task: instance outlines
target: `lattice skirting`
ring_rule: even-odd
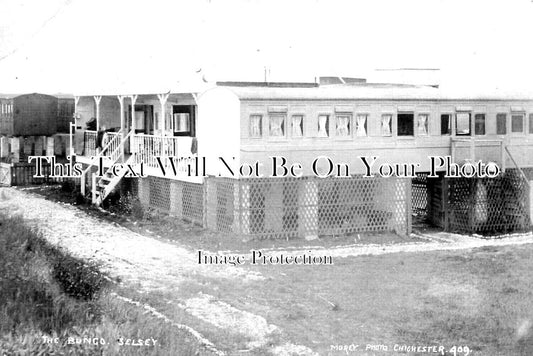
[[[156,177],[147,177],[149,178],[137,179],[137,183],[136,192],[143,206],[162,211],[199,225],[204,226],[204,185],[167,179]]]
[[[531,226],[531,202],[533,197],[527,182],[532,182],[532,170],[524,170],[526,177],[525,179],[517,169],[509,169],[499,177],[477,179],[456,178],[446,179],[442,177],[428,180],[428,193],[431,201],[429,215],[432,222],[448,231],[468,233],[493,234],[529,230]]]
[[[246,179],[239,180],[226,178],[207,177],[203,185],[153,177],[138,180],[138,195],[143,205],[166,212],[196,223],[215,231],[247,235],[256,238],[292,238],[323,235],[338,235],[359,232],[395,231],[400,234],[409,234],[411,226],[411,181],[407,179],[364,178],[360,177],[322,179],[318,178]]]

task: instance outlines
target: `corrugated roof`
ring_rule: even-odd
[[[252,86],[246,87],[225,86],[243,100],[533,100],[533,92],[507,92],[496,90],[489,91],[466,89],[438,88],[430,86],[401,85],[393,84],[357,84],[347,85],[330,85],[315,87],[256,87]]]

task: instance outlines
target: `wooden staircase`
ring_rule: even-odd
[[[109,167],[105,169],[104,175],[100,177],[93,173],[92,175],[91,194],[91,202],[99,207],[109,195],[117,186],[129,170],[127,166],[133,164],[135,160],[134,154],[127,156],[124,152],[124,146],[128,139],[134,134],[132,130],[124,137],[122,137],[122,131],[106,144],[98,155],[94,157],[88,167],[82,172],[81,179],[81,193],[85,196],[85,182],[86,176],[93,166],[97,165],[101,157],[109,158],[106,163],[111,167],[117,164],[122,164],[123,167],[114,175]]]
[[[134,163],[134,155],[130,155],[127,159],[123,164],[122,168],[118,171],[116,175],[112,173],[110,168],[107,168],[103,176],[99,177],[93,174],[92,191],[92,203],[97,206],[100,206],[103,202],[109,195],[117,186],[129,170],[127,166],[128,164],[130,165]],[[113,162],[114,164],[119,162]]]

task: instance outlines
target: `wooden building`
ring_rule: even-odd
[[[212,84],[203,83],[195,88],[163,88],[151,92],[147,91],[85,94],[76,97],[77,126],[81,128],[94,116],[99,127],[116,128],[99,154],[110,156],[107,166],[119,162],[144,165],[149,178],[139,180],[138,195],[145,204],[168,211],[215,229],[259,236],[291,237],[295,236],[390,230],[405,234],[410,231],[411,197],[410,178],[361,177],[367,170],[360,157],[378,157],[370,172],[377,175],[381,166],[414,163],[418,174],[431,171],[430,156],[451,156],[451,163],[492,162],[503,168],[523,170],[533,166],[533,95],[477,92],[450,92],[437,87],[389,84],[373,84],[358,80],[339,84],[295,83],[249,83],[227,82]],[[95,177],[91,188],[94,202],[100,204],[123,177]],[[87,177],[94,168],[96,131],[86,131],[84,152],[76,158],[85,165]],[[286,166],[301,164],[300,177],[272,178],[272,157],[284,157]],[[349,178],[334,178],[335,172],[326,179],[318,178],[312,164],[318,157],[322,157],[317,169],[321,175],[327,173],[329,161],[349,169]],[[193,157],[182,162],[179,171],[193,173],[174,176],[163,173],[160,162],[170,170],[167,157]],[[242,166],[247,167],[255,164],[264,168],[262,177],[235,174]],[[195,173],[194,157],[206,158],[205,171]],[[447,168],[439,165],[435,171],[441,175]],[[222,156],[228,166],[219,164]]]
[[[74,110],[74,100],[73,96],[64,95],[54,96],[36,93],[31,94],[15,95],[0,95],[0,135],[9,136],[49,136],[59,132],[68,133],[69,123],[72,122]]]
[[[2,113],[0,127],[0,134],[10,136],[38,136],[42,135],[47,136],[57,133],[57,119],[58,101],[56,97],[48,95],[34,93],[32,94],[19,95],[10,98],[2,99]]]

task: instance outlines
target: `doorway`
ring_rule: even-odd
[[[153,135],[154,133],[154,112],[153,105],[135,105],[135,118],[134,116],[135,124],[135,133],[139,133]],[[132,127],[131,106],[130,104],[128,112],[128,118],[127,127]]]

